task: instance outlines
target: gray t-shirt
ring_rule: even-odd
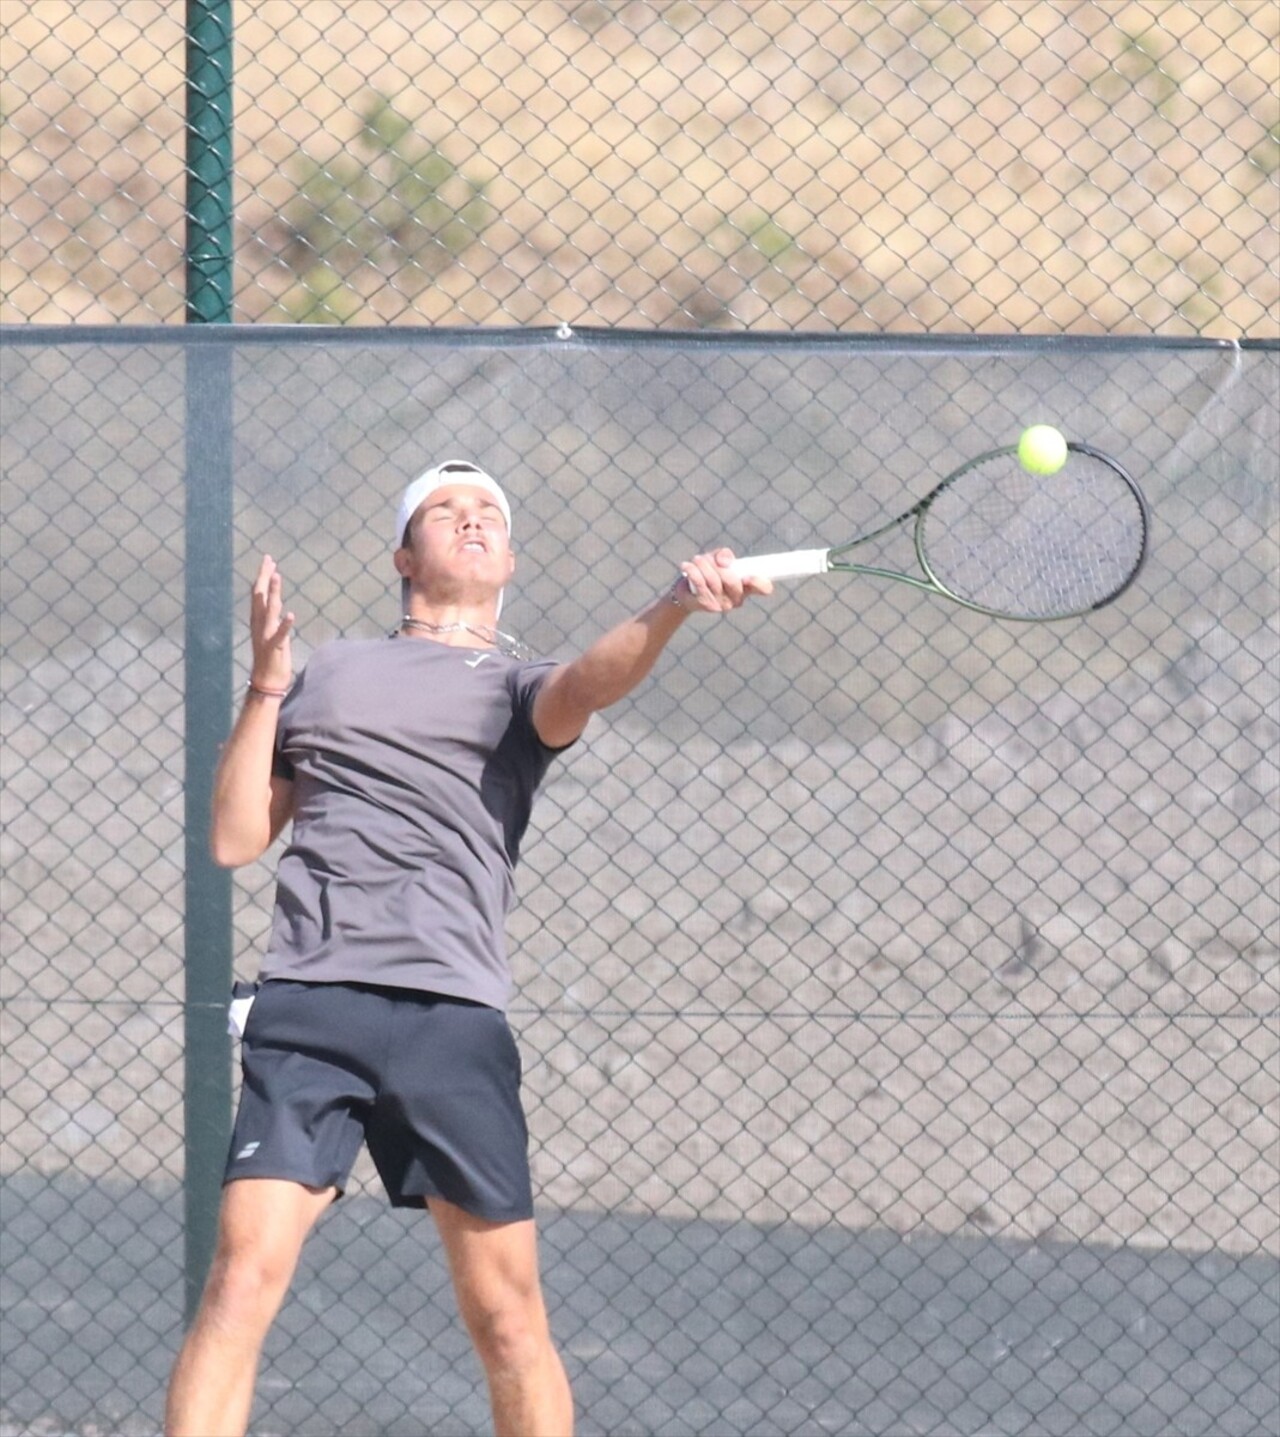
[[[514,869],[534,796],[556,752],[541,744],[531,723],[533,698],[555,664],[517,661],[491,650],[454,647],[418,638],[333,641],[316,651],[280,709],[273,771],[295,783],[292,836],[279,866],[275,918],[261,977],[320,982],[365,982],[447,994],[505,1009],[511,990],[504,926],[514,895]]]

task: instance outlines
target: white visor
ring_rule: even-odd
[[[511,530],[511,513],[508,501],[502,489],[494,479],[469,461],[461,460],[449,460],[429,469],[409,484],[402,497],[398,508],[394,541],[396,548],[403,546],[406,529],[414,514],[428,496],[436,490],[451,485],[465,485],[480,488],[491,494],[501,510],[509,535]]]

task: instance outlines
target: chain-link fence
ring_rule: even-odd
[[[861,526],[1037,413],[1126,460],[1153,501],[1154,553],[1136,588],[1092,619],[1047,627],[992,623],[894,585],[810,579],[731,618],[684,629],[654,680],[556,768],[534,816],[512,928],[546,1284],[585,1431],[606,1434],[1128,1434],[1256,1437],[1277,1425],[1280,1039],[1276,350],[1239,346],[586,337],[171,329],[15,332],[3,350],[4,498],[4,1352],[0,1428],[7,1432],[150,1433],[182,1325],[183,787],[185,693],[202,653],[180,645],[182,568],[209,536],[184,532],[184,451],[214,441],[182,408],[198,352],[232,356],[235,587],[242,591],[262,549],[282,557],[306,652],[331,635],[384,633],[396,619],[387,516],[405,476],[444,451],[474,455],[510,487],[521,561],[505,615],[538,652],[563,654],[659,588],[688,549],[726,537],[747,552]],[[487,1407],[426,1222],[387,1210],[364,1166],[354,1191],[320,1226],[266,1354],[253,1431],[356,1434],[484,1431]],[[236,970],[253,977],[268,920],[270,876],[250,869],[236,901]]]
[[[188,19],[216,0],[4,0],[0,5],[0,227],[3,785],[0,1434],[152,1433],[200,1261],[201,1194],[222,1162],[225,1048],[192,1040],[222,1023],[199,944],[233,940],[238,974],[252,977],[268,923],[270,870],[255,868],[207,910],[192,901],[193,803],[229,717],[220,667],[242,635],[239,594],[262,547],[283,557],[309,646],[394,622],[386,508],[409,474],[447,451],[484,461],[517,497],[521,569],[506,613],[537,651],[562,654],[654,591],[689,548],[725,538],[743,550],[815,543],[832,524],[853,530],[1036,416],[1121,455],[1154,501],[1155,553],[1137,588],[1093,619],[1045,629],[989,623],[900,590],[809,581],[728,621],[683,633],[656,678],[557,769],[534,815],[512,927],[547,1292],[587,1433],[664,1437],[799,1434],[1255,1437],[1280,1427],[1280,905],[1278,709],[1280,315],[1280,5],[1250,0],[231,0],[226,51],[201,52],[212,73],[234,74],[233,318],[338,329],[183,333],[191,261]],[[313,1239],[264,1362],[253,1431],[350,1434],[484,1431],[487,1407],[427,1225],[385,1210],[369,1168]]]
[[[235,317],[240,321],[789,329],[891,332],[1114,332],[1271,337],[1277,330],[1280,12],[1273,0],[359,0],[235,0],[233,39],[220,63],[235,73]],[[184,291],[184,5],[175,0],[5,0],[0,10],[4,233],[0,317],[11,322],[181,321]]]

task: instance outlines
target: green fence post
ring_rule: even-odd
[[[186,317],[188,323],[229,323],[232,316],[233,190],[232,0],[186,0],[187,187],[186,192]]]
[[[232,350],[229,342],[188,344],[186,361],[185,696],[185,1050],[184,1109],[185,1309],[188,1323],[194,1315],[213,1253],[222,1173],[231,1127],[231,1053],[225,1018],[232,968],[230,876],[211,862],[208,841],[213,772],[231,708],[232,600]],[[232,317],[232,0],[187,0],[186,79],[187,128],[186,323],[227,324]]]

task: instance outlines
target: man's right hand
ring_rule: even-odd
[[[250,624],[253,657],[250,683],[255,687],[266,690],[287,690],[292,680],[291,634],[295,623],[295,614],[283,610],[283,584],[281,572],[270,555],[264,555],[252,588]]]

